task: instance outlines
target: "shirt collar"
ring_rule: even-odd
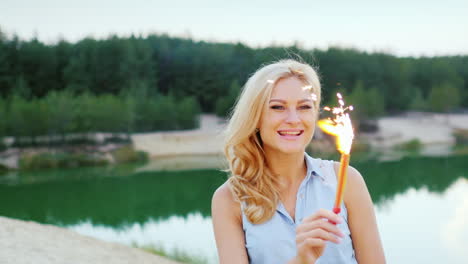
[[[307,181],[312,177],[318,177],[322,179],[324,181],[325,179],[321,166],[319,165],[320,159],[315,159],[311,157],[306,153],[305,154],[305,158],[307,169],[306,179]]]

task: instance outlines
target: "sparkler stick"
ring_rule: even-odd
[[[336,194],[333,212],[337,214],[341,213],[341,204],[343,200],[347,177],[347,169],[349,164],[351,147],[354,134],[350,118],[348,113],[345,112],[348,110],[353,110],[353,106],[345,107],[344,100],[339,92],[337,96],[339,100],[339,107],[330,108],[326,106],[323,110],[330,111],[334,114],[334,118],[319,120],[318,125],[323,131],[336,137],[336,142],[337,148],[341,155],[340,164]]]

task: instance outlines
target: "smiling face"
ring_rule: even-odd
[[[285,154],[300,153],[304,152],[305,148],[312,138],[315,127],[317,112],[314,106],[314,98],[309,89],[306,89],[307,85],[295,76],[284,78],[279,80],[273,88],[271,96],[262,112],[259,128],[264,150],[268,153],[276,153],[280,152]]]

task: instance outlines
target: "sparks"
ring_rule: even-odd
[[[353,106],[345,107],[345,103],[340,93],[336,94],[339,99],[339,107],[335,107],[331,108],[327,106],[323,108],[326,111],[330,111],[334,116],[334,118],[319,120],[318,124],[321,129],[325,132],[333,135],[337,137],[337,147],[341,154],[345,153],[349,154],[351,149],[352,141],[354,137],[353,129],[349,115],[347,111],[351,111],[354,109]]]
[[[317,101],[317,96],[316,94],[312,92],[313,86],[311,85],[307,85],[302,87],[303,91],[310,91],[311,93],[311,98],[313,101]]]
[[[307,90],[312,90],[312,86],[311,85],[307,85],[302,88],[304,91]]]

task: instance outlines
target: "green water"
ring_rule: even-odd
[[[166,171],[138,172],[139,165],[112,168],[90,168],[22,173],[16,173],[0,176],[0,215],[15,218],[59,225],[105,240],[128,244],[153,245],[171,250],[176,249],[204,257],[210,262],[214,262],[216,252],[211,228],[210,207],[212,192],[225,181],[226,175],[218,170]],[[370,161],[351,164],[363,174],[376,207],[378,221],[388,263],[468,263],[468,210],[468,155],[447,157],[415,157],[389,162]]]

